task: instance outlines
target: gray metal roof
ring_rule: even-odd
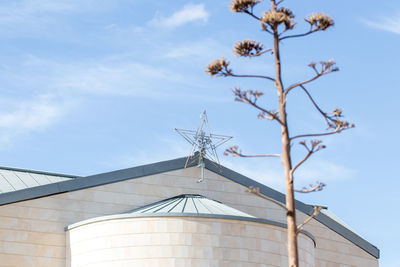
[[[40,186],[52,183],[56,183],[73,179],[78,177],[75,176],[45,172],[31,170],[15,168],[7,167],[0,167],[0,194],[8,192],[11,192],[34,187]]]
[[[186,162],[186,157],[150,164],[84,177],[79,177],[65,181],[8,192],[0,194],[0,205],[5,205],[11,203],[62,193],[123,181],[175,170],[183,169]],[[223,166],[219,168],[212,162],[205,158],[205,168],[243,186],[247,187],[251,186],[260,188],[260,193],[282,203],[285,203],[285,195],[269,187],[255,181],[245,176]],[[321,212],[315,219],[327,227],[361,248],[376,258],[379,258],[380,252],[378,248],[364,239],[356,233],[331,217]],[[296,209],[311,216],[314,212],[314,206],[296,200]],[[193,164],[187,167],[195,167],[195,162]]]
[[[253,216],[235,209],[221,203],[221,202],[207,198],[201,195],[193,194],[185,194],[163,200],[134,210],[127,213],[134,214],[139,214],[143,215],[148,214],[163,214],[167,213],[174,214],[204,214],[215,215],[236,216],[252,218],[256,218]]]

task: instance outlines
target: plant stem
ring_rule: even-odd
[[[280,43],[277,25],[273,29],[274,45],[273,52],[274,56],[276,76],[275,83],[279,99],[279,117],[281,122],[282,159],[282,163],[284,168],[286,181],[286,191],[287,227],[288,227],[287,231],[288,237],[287,241],[288,249],[288,258],[290,267],[297,267],[299,266],[297,238],[296,231],[297,230],[295,209],[294,190],[293,177],[291,174],[292,167],[291,156],[291,152],[289,132],[287,121],[286,104],[286,97],[281,74],[281,66],[279,45]],[[277,10],[276,0],[271,0],[271,9],[275,11]]]

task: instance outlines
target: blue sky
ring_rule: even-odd
[[[258,120],[256,111],[246,105],[235,102],[229,89],[239,85],[246,88],[265,90],[264,104],[274,107],[275,90],[269,85],[258,81],[208,77],[203,70],[209,62],[221,56],[228,58],[237,73],[273,73],[272,59],[269,55],[254,59],[239,59],[231,52],[234,42],[244,39],[258,39],[269,48],[271,39],[262,32],[257,22],[243,15],[230,13],[228,6],[230,1],[202,1],[54,0],[3,0],[0,6],[0,161],[0,165],[86,175],[184,156],[190,148],[172,129],[176,127],[191,129],[196,127],[202,110],[206,108],[213,132],[235,136],[229,145],[238,145],[247,153],[280,153],[279,130],[272,122]],[[355,129],[324,139],[327,149],[314,156],[297,175],[297,188],[319,180],[329,184],[322,192],[296,196],[305,202],[325,205],[365,238],[381,249],[381,267],[400,266],[397,254],[399,238],[398,223],[400,216],[394,210],[400,202],[398,173],[399,91],[398,48],[400,44],[400,2],[392,0],[377,4],[373,1],[348,1],[344,3],[311,0],[306,3],[288,0],[284,3],[296,13],[298,33],[306,30],[302,17],[315,11],[322,11],[331,15],[336,23],[333,29],[302,39],[285,41],[282,45],[284,80],[286,85],[313,75],[307,64],[312,61],[335,59],[341,71],[325,77],[311,85],[310,89],[320,105],[331,111],[337,106],[343,107],[347,119],[357,124]],[[284,187],[280,163],[278,159],[245,159],[224,157],[219,149],[223,164],[281,191]],[[322,120],[299,91],[288,101],[292,133],[325,129]]]

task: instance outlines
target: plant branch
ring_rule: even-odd
[[[285,0],[281,0],[277,2],[276,5],[278,6]]]
[[[287,210],[287,207],[282,203],[261,193],[260,190],[260,188],[251,186],[245,191],[254,194],[262,198],[270,201],[276,204],[281,207],[285,210]]]
[[[251,11],[246,10],[246,11],[243,12],[249,15],[259,21],[260,21],[260,18],[255,15],[253,15],[255,14]]]
[[[314,106],[323,117],[325,117],[326,120],[327,118],[327,114],[324,112],[322,110],[313,98],[307,89],[302,85],[300,85],[300,89],[301,87],[306,94]]]
[[[268,52],[272,52],[272,49],[267,49],[262,51],[257,55],[261,55],[264,54]]]
[[[246,103],[260,110],[261,112],[258,116],[258,118],[267,118],[263,115],[267,114],[269,115],[268,119],[272,120],[276,120],[278,122],[282,125],[282,122],[279,117],[277,112],[267,110],[258,105],[257,102],[258,98],[264,94],[260,91],[256,91],[250,90],[243,91],[238,87],[233,90],[232,90],[235,96],[236,96],[235,100],[237,101]]]
[[[305,157],[298,163],[295,166],[291,171],[291,176],[293,176],[293,175],[297,168],[298,168],[314,153],[311,151],[309,151]]]
[[[325,133],[307,134],[299,135],[289,138],[293,140],[297,138],[312,137],[325,136],[334,134],[339,133],[344,130],[346,130],[354,127],[354,125],[340,119],[338,119],[342,117],[342,110],[341,110],[337,108],[332,112],[329,114],[323,111],[316,102],[309,92],[303,85],[298,86],[303,90],[319,113],[323,116],[325,120],[328,125],[328,129],[334,129],[330,132]]]
[[[307,84],[319,78],[324,75],[334,72],[338,71],[340,69],[335,66],[335,62],[332,60],[328,60],[330,61],[321,61],[320,64],[320,70],[317,69],[316,64],[315,62],[311,62],[309,65],[316,73],[316,75],[308,80],[296,83],[288,87],[285,91],[285,96],[293,89],[302,85],[303,85]]]
[[[309,134],[298,135],[290,138],[292,140],[299,138],[314,137],[326,136],[334,134],[339,133],[344,130],[349,129],[349,128],[344,129],[338,128],[336,128],[336,129],[330,132],[325,133]]]
[[[296,235],[298,235],[303,227],[319,214],[322,208],[321,206],[314,206],[314,211],[312,215],[306,219],[303,223],[298,226],[297,227],[296,231]]]
[[[231,73],[226,76],[229,76],[243,78],[261,78],[270,80],[275,82],[275,79],[268,76],[260,75],[240,75]]]
[[[320,73],[318,73],[318,74],[311,78],[305,81],[296,83],[290,86],[286,89],[285,94],[286,95],[293,89],[297,87],[302,85],[307,84],[317,79],[323,75]]]
[[[242,154],[242,151],[240,150],[238,146],[233,146],[225,150],[224,155],[226,156],[228,155],[242,157],[279,157],[282,155],[278,154],[264,154],[252,155],[248,155]]]
[[[303,37],[316,32],[319,30],[317,29],[312,29],[314,30],[309,30],[308,32],[300,34],[292,35],[290,35],[282,37],[279,39],[280,41],[291,38]]]
[[[244,39],[246,40],[236,42],[233,51],[236,55],[243,57],[256,57],[268,52],[272,51],[272,49],[264,49],[264,45],[258,41],[249,39]]]
[[[334,23],[332,19],[329,15],[327,15],[320,13],[315,13],[310,15],[304,20],[310,24],[310,30],[307,32],[300,34],[291,35],[285,36],[279,39],[281,41],[285,39],[301,37],[303,37],[316,32],[319,31],[324,31],[328,28],[334,25]]]
[[[275,79],[271,77],[262,75],[242,75],[234,74],[230,68],[229,69],[230,62],[228,61],[223,57],[216,59],[206,66],[206,73],[207,73],[212,76],[228,77],[228,76],[244,78],[261,78],[269,80],[275,82]]]
[[[295,190],[295,192],[302,193],[310,193],[323,190],[323,189],[326,185],[325,183],[317,181],[316,185],[309,184],[309,188],[304,187],[300,190]]]
[[[280,119],[278,117],[277,113],[272,112],[265,109],[257,105],[256,103],[252,102],[248,102],[242,101],[249,104],[265,113],[269,115],[269,117],[271,120],[275,120],[282,125],[282,123]],[[258,118],[260,118],[260,114],[259,113]]]
[[[331,118],[328,114],[321,109],[309,92],[304,86],[305,85],[300,85],[300,89],[301,87],[302,89],[308,97],[314,106],[317,110],[324,118],[328,124],[328,125],[335,122],[335,119]],[[335,132],[331,132],[333,133],[328,133],[330,134],[337,133]],[[315,136],[319,136],[321,135],[317,135]]]
[[[300,144],[303,145],[308,152],[304,158],[293,167],[290,171],[290,176],[293,181],[293,175],[296,170],[314,153],[322,149],[324,149],[327,147],[323,145],[321,145],[322,141],[318,140],[311,140],[310,143],[311,146],[309,147],[306,142],[307,141],[301,141]]]
[[[251,9],[251,11],[246,10],[246,11],[243,12],[249,15],[255,19],[259,21],[261,21],[261,18],[255,15],[254,14]],[[272,32],[265,27],[263,27],[263,30],[267,32],[272,35],[273,35],[273,32]]]

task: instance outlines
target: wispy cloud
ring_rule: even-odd
[[[12,0],[10,1],[2,1],[0,7],[0,33],[1,37],[8,36],[16,36],[20,38],[22,36],[28,36],[34,38],[42,38],[71,40],[70,34],[76,36],[73,29],[76,25],[74,16],[85,13],[86,18],[100,11],[109,9],[113,5],[118,5],[117,0],[113,1],[107,1],[87,0],[83,1],[77,0]],[[85,29],[81,29],[83,32]]]
[[[400,34],[400,12],[395,15],[391,17],[383,17],[373,20],[363,20],[364,23],[368,26],[372,28],[389,32],[397,34]]]
[[[353,169],[347,167],[334,162],[317,159],[311,162],[307,165],[305,165],[301,170],[300,168],[296,176],[298,184],[304,183],[305,184],[312,183],[316,181],[328,182],[333,181],[341,181],[351,179],[357,176],[357,171]]]
[[[15,138],[22,135],[27,135],[33,132],[41,131],[57,122],[63,116],[70,105],[71,104],[55,95],[43,94],[35,97],[29,100],[11,99],[7,99],[7,108],[0,110],[0,141],[3,145],[8,144]]]
[[[234,170],[276,190],[283,192],[285,191],[285,178],[283,169],[279,160],[260,160],[253,159],[233,160],[225,158],[222,158],[222,164],[225,166]],[[343,181],[356,177],[357,171],[336,163],[319,160],[314,160],[313,162],[298,171],[295,176],[295,185],[296,189],[300,189],[304,186],[306,187],[310,184],[314,184],[319,181],[329,184],[330,182]]]
[[[223,156],[220,150],[219,159],[222,165],[276,190],[283,192],[285,191],[285,180],[283,168],[279,159],[259,159],[255,158],[249,159],[242,159]],[[113,169],[130,167],[145,164],[187,156],[189,152],[190,145],[183,140],[177,139],[171,139],[161,137],[157,138],[162,141],[164,145],[156,147],[157,153],[154,155],[154,149],[145,148],[134,151],[130,154],[124,154],[107,161],[103,165]],[[295,177],[296,188],[299,189],[309,184],[313,184],[317,181],[325,182],[329,185],[330,182],[346,181],[357,176],[357,171],[341,164],[320,159],[316,159],[301,168],[300,168]]]
[[[136,62],[128,63],[115,64],[109,65],[101,63],[97,63],[92,65],[70,66],[64,66],[68,69],[64,75],[55,77],[52,82],[52,86],[60,90],[64,90],[69,92],[73,91],[80,94],[113,95],[126,96],[159,97],[166,96],[168,91],[167,87],[169,83],[175,83],[183,82],[183,77],[178,74],[169,71],[163,68],[158,67]],[[166,87],[156,87],[155,84],[166,84]]]
[[[63,1],[41,0],[16,0],[14,1],[10,1],[7,3],[2,3],[2,6],[0,7],[1,21],[16,20],[47,13],[55,13],[76,10],[77,6],[75,1]]]
[[[205,9],[204,4],[187,4],[181,9],[177,11],[171,15],[166,17],[160,15],[156,15],[154,19],[150,21],[150,25],[160,27],[173,28],[178,27],[191,22],[198,21],[206,22],[208,20],[209,14]]]
[[[146,164],[188,156],[190,147],[190,145],[178,137],[172,139],[159,137],[159,139],[163,144],[154,149],[148,147],[134,151],[130,154],[120,155],[102,164],[106,166],[110,169],[126,168]],[[237,159],[233,159],[229,157],[222,156],[220,152],[220,161],[222,165],[231,169],[248,177],[273,188],[282,191],[284,190],[284,178],[281,166],[279,162],[267,162],[256,159],[243,160]],[[154,151],[158,151],[155,155]]]
[[[62,13],[79,10],[78,7],[74,1],[59,1],[43,0],[35,1],[17,0],[2,4],[0,8],[0,24],[4,24],[6,27],[9,23],[16,25],[27,23],[25,26],[30,28],[34,25],[38,25],[48,20],[45,17]]]
[[[213,39],[206,38],[206,39],[195,41],[197,42],[189,42],[174,46],[166,52],[165,56],[164,54],[165,58],[180,59],[189,59],[192,63],[194,58],[202,58],[200,59],[209,58],[214,58],[226,53],[227,51],[230,52],[231,48]]]
[[[221,164],[231,169],[252,179],[270,187],[276,190],[283,191],[285,187],[285,183],[283,171],[279,160],[274,160],[266,161],[254,159],[232,159],[225,157],[221,157]]]
[[[139,62],[129,62],[118,57],[104,58],[94,61],[68,62],[56,62],[52,60],[31,56],[29,56],[17,64],[11,65],[1,73],[0,78],[13,91],[7,95],[5,93],[0,101],[0,143],[9,144],[21,137],[36,132],[48,129],[53,126],[94,96],[103,97],[115,96],[120,97],[168,98],[176,96],[179,84],[185,83],[185,79],[180,75],[168,70],[168,69]],[[176,95],[170,93],[173,89]]]
[[[105,57],[95,60],[86,60],[70,62],[49,60],[49,59],[32,56],[28,57],[19,64],[13,65],[9,73],[14,75],[11,80],[15,83],[14,87],[28,87],[33,90],[57,92],[57,94],[70,97],[90,95],[138,96],[149,97],[158,97],[163,96],[168,93],[169,85],[185,84],[186,80],[183,75],[170,70],[166,67],[152,65],[138,61],[131,60],[128,55]],[[8,80],[8,77],[3,77],[4,80]],[[165,85],[160,87],[159,84]]]
[[[187,156],[189,152],[189,145],[185,141],[178,138],[167,138],[159,136],[156,136],[156,139],[160,141],[162,144],[153,149],[148,147],[144,148],[139,148],[136,150],[129,153],[117,156],[112,159],[107,161],[102,164],[111,169],[118,169],[136,166],[158,162]],[[154,153],[155,150],[158,153]]]

